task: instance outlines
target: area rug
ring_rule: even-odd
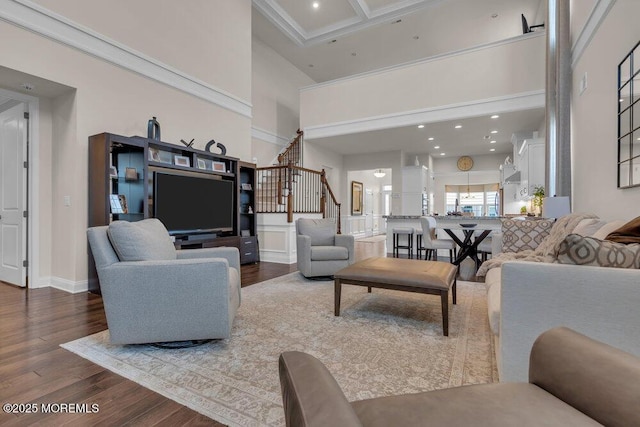
[[[188,349],[163,349],[147,345],[110,346],[108,330],[64,344],[64,348],[209,417],[230,426],[284,426],[284,419],[278,374],[278,356],[282,351],[297,350],[312,354],[326,364],[350,400],[424,391],[475,383],[496,382],[497,375],[487,315],[485,286],[481,283],[458,282],[457,306],[450,306],[450,336],[443,337],[439,296],[375,289],[370,295],[364,287],[343,285],[341,317],[333,315],[334,290],[332,281],[309,281],[296,272],[242,289],[242,304],[235,320],[231,338]]]

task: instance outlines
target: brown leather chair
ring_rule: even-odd
[[[640,401],[640,359],[622,351],[563,327],[549,330],[538,337],[531,350],[529,383],[501,383],[472,385],[413,394],[375,398],[349,403],[334,378],[318,359],[302,352],[284,352],[279,359],[280,378],[287,426],[435,426],[560,426],[586,426],[603,424],[609,426],[640,426],[640,414],[636,407]]]

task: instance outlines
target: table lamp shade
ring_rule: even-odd
[[[544,198],[542,212],[542,216],[546,218],[559,218],[570,213],[571,213],[570,204],[570,197],[548,197]]]

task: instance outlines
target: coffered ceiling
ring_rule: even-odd
[[[542,0],[253,0],[253,34],[316,81],[321,82],[505,39],[522,34],[521,13],[526,16],[530,25],[538,23]]]
[[[546,0],[253,0],[252,35],[271,48],[317,82],[323,82],[469,48],[522,35],[521,13],[533,25],[543,23]],[[510,140],[512,132],[530,132],[538,129],[545,115],[542,108],[501,114],[501,119],[491,121],[488,117],[474,117],[456,121],[427,124],[421,130],[414,126],[317,139],[312,141],[342,154],[396,150],[419,154],[424,153],[446,157],[467,154],[475,155],[511,152]],[[499,129],[499,133],[489,140],[485,138],[491,130]],[[463,129],[454,129],[454,124],[463,124]],[[435,137],[434,141],[428,141],[428,136]]]

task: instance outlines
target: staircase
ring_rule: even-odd
[[[341,233],[341,221],[340,217],[341,207],[327,181],[324,170],[318,171],[302,167],[302,154],[303,132],[298,130],[297,135],[287,147],[277,156],[278,164],[268,167],[257,168],[256,213],[280,213],[287,214],[287,222],[293,222],[293,213],[321,213],[324,218],[331,218],[336,221],[337,233]]]

